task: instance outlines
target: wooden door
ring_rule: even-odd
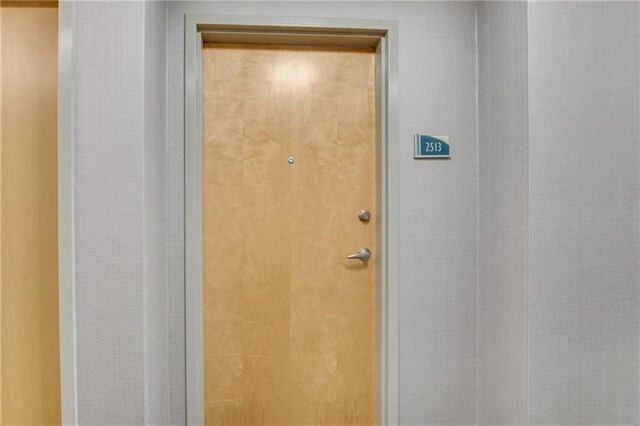
[[[203,51],[203,224],[205,399],[206,424],[217,425],[374,424],[376,323],[375,312],[375,204],[376,163],[375,106],[375,55],[373,49],[256,45],[205,44]],[[370,261],[349,260],[345,257],[365,246],[374,253]],[[372,218],[368,224],[358,220],[359,210],[370,209]]]
[[[32,424],[60,424],[59,336],[58,331],[57,202],[57,3],[49,1],[3,1],[0,5],[0,201],[0,221],[1,367],[0,371],[1,409],[0,419],[3,425]]]

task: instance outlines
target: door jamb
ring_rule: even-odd
[[[77,381],[76,358],[75,257],[75,16],[76,4],[70,0],[60,0],[58,4],[58,120],[58,201],[58,273],[59,319],[60,383],[61,424],[66,425],[77,425]]]
[[[398,168],[397,129],[398,69],[398,21],[384,20],[215,15],[187,13],[185,17],[185,67],[184,71],[185,107],[185,284],[186,338],[186,381],[187,425],[204,425],[204,390],[202,264],[202,173],[201,154],[202,132],[201,83],[201,54],[203,40],[243,43],[351,45],[376,47],[377,153],[377,197],[379,216],[376,225],[379,240],[376,279],[377,297],[376,315],[378,319],[376,361],[377,365],[376,424],[397,426],[398,422],[398,250]]]

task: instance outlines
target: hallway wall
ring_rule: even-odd
[[[166,3],[151,1],[130,2],[75,2],[75,81],[76,267],[77,402],[79,424],[168,424],[168,347],[166,253],[165,108],[166,58],[165,53]]]
[[[529,49],[528,70],[529,92],[529,164],[530,170],[529,289],[529,421],[533,424],[637,424],[640,420],[638,399],[639,381],[639,313],[640,151],[640,23],[638,2],[541,3],[531,2],[528,8]]]
[[[169,397],[170,393],[169,360],[169,343],[168,339],[169,321],[167,310],[168,303],[167,252],[166,242],[167,238],[166,153],[166,88],[167,38],[166,34],[167,6],[163,1],[147,0],[145,4],[144,29],[145,33],[144,44],[145,63],[144,74],[145,95],[144,186],[144,258],[144,312],[145,408],[145,421],[149,424],[168,424],[170,417]]]
[[[141,424],[144,420],[143,296],[144,228],[143,212],[144,194],[144,29],[143,24],[144,4],[140,2],[104,3],[78,2],[76,6],[76,108],[76,292],[78,421],[82,424],[119,423]]]
[[[400,29],[399,122],[400,224],[399,403],[401,424],[470,424],[639,423],[640,343],[638,271],[640,226],[640,67],[639,3],[341,2],[78,2],[76,13],[76,284],[78,413],[81,424],[185,424],[183,164],[183,44],[185,11],[230,14],[398,19]],[[412,134],[418,132],[451,135],[452,160],[413,161]]]
[[[638,392],[640,356],[639,298],[640,116],[640,5],[636,2],[566,2],[490,3],[479,3],[479,160],[480,180],[478,424],[636,424],[640,421]]]
[[[479,2],[478,7],[478,60],[479,158],[479,248],[478,365],[477,420],[479,424],[493,425],[504,424],[526,424],[527,406],[528,249],[528,111],[527,58],[527,2]]]

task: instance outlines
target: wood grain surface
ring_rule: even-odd
[[[31,2],[19,5],[3,2],[0,8],[1,36],[0,120],[2,124],[0,138],[0,199],[1,261],[0,276],[1,298],[1,417],[3,425],[32,424],[60,424],[60,406],[57,250],[57,9],[48,2]]]
[[[212,425],[320,424],[329,425],[369,425],[374,423],[375,385],[375,260],[365,263],[345,257],[363,247],[370,247],[375,258],[375,70],[373,49],[289,46],[206,44],[203,50],[203,182],[205,382],[206,423]],[[368,224],[361,223],[356,215],[363,208],[371,210],[373,220]],[[295,157],[294,165],[286,160]]]

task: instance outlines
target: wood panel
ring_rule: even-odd
[[[365,263],[345,257],[365,245],[375,253],[375,112],[374,53],[372,49],[220,44],[206,44],[203,50],[203,174],[205,401],[207,425],[374,424],[375,382],[375,261]],[[356,216],[361,208],[370,208],[374,219],[368,224],[361,223]],[[295,157],[294,165],[287,162],[289,156]]]
[[[1,33],[1,82],[0,197],[1,261],[0,276],[1,298],[1,378],[2,424],[60,424],[57,258],[57,43],[57,9],[52,2],[3,2],[0,9]]]

